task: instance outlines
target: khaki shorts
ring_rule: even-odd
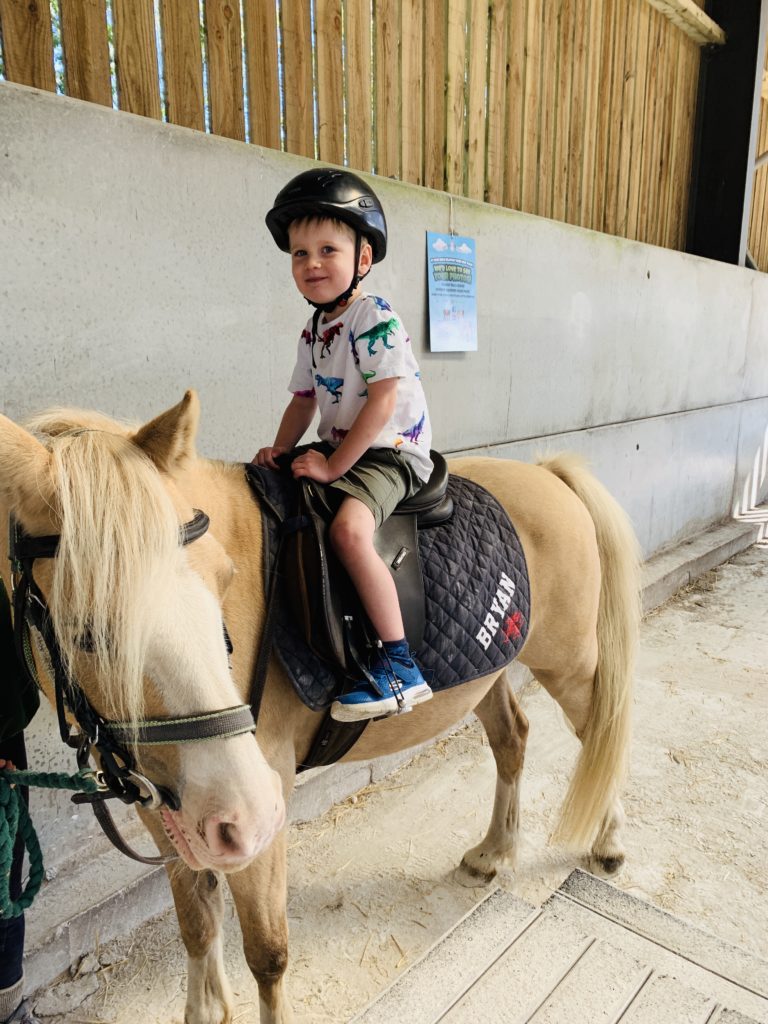
[[[423,485],[423,481],[417,475],[409,459],[392,449],[369,449],[346,473],[327,486],[326,495],[334,511],[338,510],[345,496],[351,496],[361,501],[373,514],[377,528],[390,516],[398,504],[417,493]],[[325,442],[310,447],[317,447],[327,458],[335,450]]]

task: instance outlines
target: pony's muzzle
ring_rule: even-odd
[[[279,774],[269,771],[271,777],[252,806],[218,810],[206,815],[201,822],[197,831],[205,845],[207,854],[215,865],[224,870],[241,868],[268,847],[285,823],[286,811]]]

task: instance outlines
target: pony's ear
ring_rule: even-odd
[[[194,444],[199,417],[199,401],[195,391],[189,389],[180,403],[155,418],[145,425],[131,439],[153,462],[161,471],[172,473],[195,455],[195,448]]]
[[[50,453],[36,438],[0,413],[0,497],[27,530],[33,533],[50,530],[52,515],[55,511],[55,490]]]

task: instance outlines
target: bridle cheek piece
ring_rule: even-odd
[[[255,731],[253,715],[247,704],[201,714],[128,723],[109,721],[98,714],[75,679],[66,670],[44,595],[34,580],[33,569],[35,559],[56,557],[60,536],[32,537],[11,517],[9,552],[11,567],[14,636],[17,656],[33,685],[39,686],[32,649],[30,627],[34,627],[42,639],[51,666],[60,734],[64,743],[76,749],[79,769],[85,769],[93,750],[99,754],[100,768],[92,771],[100,790],[94,794],[77,793],[72,799],[77,803],[90,802],[102,827],[112,842],[126,855],[146,863],[166,863],[176,857],[145,857],[132,850],[118,834],[104,801],[115,797],[128,804],[137,803],[151,811],[164,806],[175,812],[181,808],[179,798],[172,790],[153,782],[138,771],[130,747],[185,743],[214,738],[228,738]],[[209,518],[203,511],[195,510],[193,518],[179,528],[179,541],[184,547],[202,537],[209,527]],[[231,641],[224,625],[223,631],[228,657],[232,652]],[[78,724],[74,732],[66,719],[68,710]],[[80,644],[84,651],[89,651],[90,639],[86,634]]]

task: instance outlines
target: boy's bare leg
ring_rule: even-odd
[[[362,502],[350,496],[345,498],[331,525],[330,534],[334,549],[352,581],[375,631],[383,642],[401,640],[404,636],[404,628],[395,584],[385,564],[376,551],[373,544],[375,521],[372,511]]]

